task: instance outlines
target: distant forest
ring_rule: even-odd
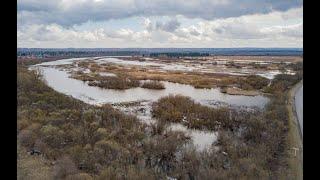
[[[170,53],[150,53],[150,55],[148,56],[153,57],[163,57],[161,56],[168,57],[186,57],[184,56],[191,57],[207,56],[211,55],[208,53],[202,53],[192,52],[180,53],[172,52]]]
[[[58,49],[50,48],[17,48],[17,57],[35,57],[39,58],[58,57],[83,57],[106,56],[145,56],[156,57],[160,56],[175,57],[182,57],[186,56],[190,57],[198,56],[221,55],[232,55],[271,56],[289,56],[303,56],[303,49],[299,48],[56,48]]]

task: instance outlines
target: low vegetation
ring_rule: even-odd
[[[118,89],[120,90],[127,89],[135,87],[139,87],[140,86],[140,82],[138,80],[122,78],[118,77],[104,77],[102,80],[98,81],[92,81],[87,84],[90,86],[95,86],[107,89]]]
[[[158,81],[146,81],[148,82],[144,82],[141,87],[143,88],[152,89],[165,89],[165,88],[164,84]]]
[[[250,113],[246,111],[235,111],[225,108],[216,109],[207,107],[196,103],[187,97],[179,96],[169,96],[161,99],[153,105],[153,116],[161,122],[180,122],[192,128],[202,129],[207,129],[219,131],[218,141],[214,144],[220,148],[219,152],[211,150],[200,158],[206,157],[201,164],[205,167],[209,166],[208,170],[200,170],[203,166],[199,166],[198,177],[204,178],[210,176],[223,179],[254,179],[284,177],[290,177],[287,171],[286,159],[288,156],[287,142],[286,140],[288,128],[288,116],[285,102],[287,97],[279,95],[271,99],[264,112],[258,112]]]
[[[286,91],[291,88],[291,87],[297,83],[302,80],[303,76],[301,71],[299,71],[294,75],[282,74],[276,75],[274,79],[272,81],[270,86],[264,88],[264,92],[276,94],[277,93],[282,93]]]
[[[49,176],[59,179],[64,179],[80,177],[93,177],[99,179],[128,179],[133,178],[140,179],[148,177],[148,179],[164,179],[168,173],[180,167],[176,161],[177,151],[180,151],[189,140],[183,133],[168,131],[155,132],[147,130],[146,125],[140,123],[135,117],[126,115],[118,111],[107,105],[101,107],[97,107],[85,104],[72,98],[56,92],[43,83],[39,74],[29,71],[23,67],[18,67],[17,82],[18,117],[17,121],[18,145],[24,149],[24,153],[18,155],[21,166],[18,166],[18,175],[19,179],[23,179],[24,175],[32,171],[40,177],[45,177]],[[44,171],[41,170],[42,162],[35,162],[45,157],[48,170]],[[25,164],[34,164],[39,168],[23,165]],[[38,153],[32,155],[29,153],[34,151]],[[42,158],[31,158],[40,156]],[[49,172],[53,172],[53,174],[46,174]]]
[[[220,92],[229,94],[230,95],[241,95],[252,96],[256,96],[260,94],[259,91],[255,90],[243,90],[239,88],[235,87],[222,87],[221,89],[220,87]]]
[[[295,75],[285,74],[280,74],[276,75],[274,79],[272,80],[271,84],[263,89],[264,92],[274,94],[281,94],[286,91],[293,87],[294,85],[303,79],[303,62],[296,62],[298,63],[293,63],[286,65],[286,68],[290,68],[297,73],[293,74]]]
[[[152,109],[152,116],[161,121],[181,123],[191,128],[203,129],[216,130],[222,125],[223,127],[232,126],[234,122],[230,118],[230,112],[227,108],[222,108],[216,109],[201,105],[195,102],[188,97],[183,96],[179,95],[172,95],[161,98],[153,104]]]
[[[238,83],[240,88],[244,90],[259,90],[265,87],[269,84],[269,80],[267,78],[256,75],[251,75],[245,78],[239,79]]]
[[[107,89],[118,89],[120,90],[127,89],[140,86],[140,82],[137,80],[129,78],[122,76],[102,76],[98,74],[85,74],[80,72],[76,72],[70,77],[87,82],[89,86],[95,86]]]

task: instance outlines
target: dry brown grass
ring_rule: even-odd
[[[134,71],[130,70],[126,72],[128,76],[129,76],[136,79],[143,80],[167,81],[177,83],[186,84],[194,86],[196,88],[212,88],[221,84],[220,82],[229,83],[227,82],[232,83],[232,81],[228,80],[232,78],[228,77],[218,77],[214,75],[201,74],[197,73],[192,73],[170,72],[148,71],[144,71],[136,70]]]
[[[224,74],[210,73],[191,72],[173,71],[159,71],[156,67],[151,69],[147,69],[143,67],[133,66],[125,66],[106,63],[101,64],[98,66],[94,63],[82,63],[81,67],[89,68],[92,72],[107,72],[116,74],[121,77],[124,77],[137,80],[144,80],[165,81],[191,85],[196,88],[213,88],[219,86],[230,86],[236,84],[240,79],[244,79],[244,77],[234,76]],[[88,78],[89,80],[93,78]],[[84,78],[80,78],[81,80]]]
[[[222,92],[232,95],[241,95],[250,96],[254,96],[259,95],[259,92],[258,91],[250,90],[242,90],[238,88],[229,88],[231,87],[223,89],[222,89],[221,93]]]
[[[303,61],[303,57],[299,56],[216,56],[213,58],[218,59],[236,60],[247,60],[264,61],[269,61],[284,62],[282,61],[296,62]]]
[[[211,73],[207,73],[187,72],[187,73],[180,71],[169,71],[163,72],[156,69],[150,70],[142,67],[134,66],[124,66],[105,63],[98,66],[93,63],[86,63],[82,62],[81,67],[89,68],[92,72],[105,72],[105,71],[133,79],[140,80],[149,80],[162,81],[166,81],[184,84],[188,84],[193,86],[196,88],[211,88],[217,86],[228,84],[229,85],[235,82],[237,77],[233,77],[228,75],[224,75]]]
[[[140,86],[140,82],[138,80],[126,77],[127,76],[120,75],[115,77],[111,76],[102,76],[98,74],[93,74],[75,73],[71,75],[72,78],[77,79],[83,81],[88,81],[88,85],[91,86],[95,86],[108,89],[127,89]]]

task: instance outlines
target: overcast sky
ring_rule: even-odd
[[[41,0],[18,0],[18,9],[17,13],[18,19],[17,29],[18,47],[61,48],[71,47],[76,48],[96,48],[157,47],[195,47],[199,48],[232,47],[296,47],[301,48],[303,43],[303,11],[302,0],[51,0],[47,1]]]

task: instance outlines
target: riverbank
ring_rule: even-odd
[[[295,85],[288,93],[288,102],[287,107],[289,115],[289,129],[288,140],[289,144],[290,152],[288,159],[289,167],[292,173],[296,179],[303,179],[303,140],[298,119],[297,120],[297,115],[295,107],[295,103],[294,98],[297,90],[302,86],[303,82],[304,81],[301,81]]]

